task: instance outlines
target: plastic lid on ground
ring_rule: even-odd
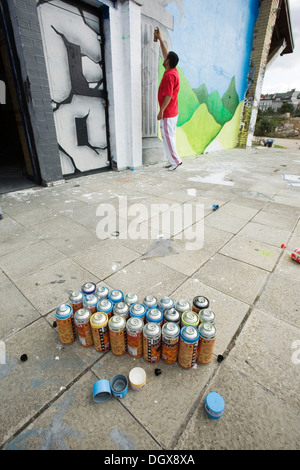
[[[219,394],[215,392],[211,392],[206,396],[205,405],[205,409],[209,417],[213,419],[219,419],[223,414],[225,406],[225,403],[223,397]]]

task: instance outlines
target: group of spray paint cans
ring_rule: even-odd
[[[76,332],[82,346],[89,347],[93,345],[98,352],[105,352],[109,350],[118,357],[126,353],[135,358],[142,357],[149,363],[156,363],[161,359],[168,364],[178,363],[183,368],[192,368],[196,363],[205,364],[211,363],[216,336],[215,315],[209,304],[209,300],[203,296],[198,296],[193,299],[192,305],[186,300],[179,300],[176,304],[171,297],[165,296],[158,301],[154,296],[148,295],[144,298],[143,303],[138,302],[138,295],[130,293],[126,295],[119,289],[110,290],[106,287],[97,287],[93,282],[86,282],[79,291],[73,291],[69,297],[69,303],[60,305],[55,311],[57,326],[60,340],[62,344],[72,344],[76,338]]]

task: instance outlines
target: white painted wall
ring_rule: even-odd
[[[142,117],[141,84],[141,12],[140,3],[132,0],[126,0],[118,3],[118,8],[109,8],[109,19],[104,20],[105,50],[106,72],[109,107],[109,120],[111,155],[117,169],[142,166]]]

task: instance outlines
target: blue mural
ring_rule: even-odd
[[[174,30],[169,32],[172,48],[178,55],[180,59],[178,67],[181,80],[181,88],[179,98],[179,113],[177,138],[179,154],[182,156],[202,153],[207,150],[224,149],[235,147],[238,133],[243,102],[247,88],[247,78],[249,73],[254,29],[259,12],[260,0],[176,0],[169,2],[166,8],[174,17]],[[160,76],[163,72],[162,64],[160,65]]]

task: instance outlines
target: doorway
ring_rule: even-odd
[[[33,177],[33,172],[24,129],[21,111],[19,105],[9,54],[3,28],[0,22],[0,80],[1,86],[0,115],[0,194],[32,187],[35,185]]]

